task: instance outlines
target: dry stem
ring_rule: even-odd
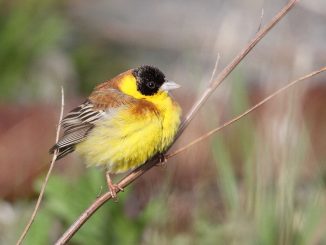
[[[319,74],[320,73],[326,71],[326,67],[324,67],[316,71],[310,73],[293,81],[282,87],[265,98],[243,113],[224,123],[220,126],[212,130],[200,137],[194,140],[188,144],[165,156],[167,160],[168,159],[186,150],[192,146],[206,139],[224,128],[234,123],[251,112],[255,110],[282,92],[293,86],[299,82],[307,79]]]
[[[269,31],[273,27],[286,15],[295,4],[298,0],[290,0],[274,17],[270,22],[260,30],[244,49],[240,51],[240,52],[228,66],[224,68],[214,81],[212,81],[199,99],[194,105],[181,125],[175,140],[180,136],[191,121],[208,98],[213,92],[225,79],[244,58],[253,48]],[[96,211],[99,208],[108,200],[111,198],[110,192],[107,192],[94,201],[69,228],[59,239],[56,243],[57,245],[62,244],[66,244],[71,238],[80,228]],[[118,184],[120,187],[124,188],[138,178],[155,165],[157,164],[159,158],[155,157],[145,164],[139,167],[123,178]]]
[[[44,195],[45,189],[48,182],[48,180],[53,169],[55,161],[56,160],[58,151],[56,149],[55,151],[52,158],[49,169],[46,175],[46,177],[42,185],[40,193],[37,201],[32,214],[20,237],[16,244],[16,245],[20,245],[23,241],[33,222],[35,218],[39,208]],[[61,89],[61,109],[59,119],[59,121],[56,132],[56,143],[58,142],[59,138],[60,131],[61,125],[60,123],[63,117],[64,105],[64,90],[62,86]]]

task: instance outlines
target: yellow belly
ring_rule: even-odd
[[[134,114],[130,113],[130,108],[124,109],[116,109],[109,117],[102,120],[95,126],[85,140],[76,146],[76,151],[80,153],[85,159],[88,166],[93,166],[106,165],[109,171],[113,173],[123,172],[134,168],[144,163],[154,155],[165,150],[172,142],[180,123],[180,109],[169,97],[163,107],[161,107],[158,114],[148,111],[141,114]]]

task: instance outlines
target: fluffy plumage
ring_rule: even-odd
[[[181,110],[177,103],[169,96],[168,91],[162,90],[162,85],[167,82],[163,73],[157,68],[150,66],[142,66],[142,67],[125,72],[112,79],[97,86],[89,97],[84,103],[73,110],[63,119],[61,123],[64,130],[64,134],[56,145],[49,150],[53,153],[55,149],[59,150],[58,159],[75,150],[85,158],[87,165],[91,166],[106,165],[110,173],[122,172],[136,167],[144,163],[154,155],[165,150],[172,142],[180,123],[180,116]]]

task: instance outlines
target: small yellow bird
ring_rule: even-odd
[[[97,86],[85,102],[67,114],[61,123],[64,133],[58,142],[50,150],[50,154],[58,149],[58,160],[74,150],[84,157],[88,166],[107,166],[106,178],[112,197],[116,197],[116,191],[123,188],[111,182],[110,173],[121,173],[135,168],[148,160],[155,155],[163,152],[172,142],[178,129],[180,122],[181,109],[167,91],[181,87],[179,85],[166,79],[164,74],[156,67],[146,65],[138,68],[129,70]]]

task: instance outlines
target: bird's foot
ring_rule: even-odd
[[[160,153],[159,152],[158,157],[159,162],[156,164],[157,166],[166,167],[167,160],[166,156],[162,153]]]
[[[121,191],[125,191],[124,190],[120,185],[112,183],[112,182],[109,172],[106,173],[106,178],[108,186],[108,188],[110,192],[112,198],[116,201],[117,201],[117,192]]]
[[[112,197],[116,202],[117,200],[117,192],[122,191],[123,193],[124,189],[122,187],[117,184],[112,184],[112,183],[108,185],[109,190]]]

